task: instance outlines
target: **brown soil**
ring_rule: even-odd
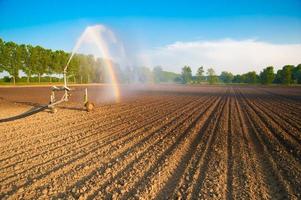
[[[236,86],[173,86],[169,85],[153,86],[122,86],[122,98],[120,103],[111,103],[103,96],[106,85],[88,86],[90,101],[96,104],[93,111],[87,113],[83,105],[83,87],[76,86],[71,101],[58,106],[58,111],[54,114],[46,110],[18,120],[0,123],[0,199],[65,199],[301,199],[301,88],[240,87]],[[48,102],[50,91],[48,87],[25,87],[17,88],[0,88],[0,119],[17,115]]]

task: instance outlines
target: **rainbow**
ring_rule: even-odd
[[[85,40],[92,41],[94,45],[96,45],[102,54],[104,58],[104,62],[108,70],[110,77],[110,82],[112,86],[115,100],[116,103],[120,102],[120,92],[119,85],[114,69],[112,62],[110,59],[111,57],[109,53],[109,50],[106,43],[103,39],[101,33],[106,31],[111,34],[111,38],[115,39],[114,38],[114,34],[108,29],[105,26],[101,25],[96,25],[94,26],[88,26],[83,33],[79,39],[74,47],[71,55],[64,70],[64,73],[66,73],[67,68],[76,51],[78,50],[81,45]]]
[[[100,36],[95,33],[97,32],[91,31],[90,33],[93,38],[93,42],[94,41],[96,46],[98,47],[105,59],[104,60],[105,63],[108,69],[108,70],[110,77],[110,81],[112,85],[114,95],[115,99],[116,102],[120,102],[120,92],[119,85],[114,69],[113,65],[110,59],[109,60],[110,56],[107,45],[106,44],[103,40],[102,37],[98,37]]]

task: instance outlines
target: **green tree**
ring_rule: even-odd
[[[48,64],[45,70],[45,72],[49,77],[49,81],[51,84],[52,80],[52,76],[55,72],[56,61],[55,60],[55,52],[52,51],[48,51],[49,55],[48,60]]]
[[[49,49],[45,49],[43,52],[43,58],[41,64],[42,62],[42,68],[41,66],[42,70],[41,73],[44,74],[46,74],[50,76],[51,77],[52,73],[53,64],[52,61],[52,51]],[[51,82],[51,78],[50,79],[49,81]]]
[[[232,83],[234,77],[232,73],[230,72],[223,71],[220,76],[220,80],[221,78],[222,82],[227,83]]]
[[[29,55],[28,64],[24,70],[24,71],[27,76],[28,81],[29,83],[30,78],[35,72],[36,67],[38,64],[39,54],[38,49],[30,45],[27,45],[28,53]]]
[[[235,83],[242,83],[241,76],[242,75],[238,74],[234,76],[232,82]]]
[[[245,74],[244,75],[244,81],[245,83],[254,84],[258,83],[258,80],[259,78],[255,71],[250,71],[252,72],[249,72]]]
[[[51,50],[42,48],[43,47],[38,46],[35,48],[38,48],[38,56],[39,54],[38,60],[38,64],[35,69],[36,74],[37,72],[39,84],[41,81],[41,76],[45,75],[44,74],[49,72],[49,68],[52,64],[51,63]]]
[[[23,44],[17,47],[18,49],[18,53],[16,54],[18,54],[20,66],[22,71],[26,74],[28,74],[25,72],[27,72],[29,64],[29,53],[27,48],[25,44],[24,46]],[[29,79],[27,75],[27,82],[29,82]]]
[[[190,67],[188,66],[184,66],[182,69],[182,75],[181,73],[182,77],[183,83],[190,83],[192,79],[192,72]]]
[[[215,72],[213,68],[209,68],[207,71],[208,80],[209,84],[212,84],[217,83],[218,79]]]
[[[264,69],[263,70],[260,74],[260,80],[262,84],[271,84],[273,81],[275,77],[274,70],[273,66],[268,66],[270,67],[267,67]]]
[[[20,55],[18,50],[17,49],[17,44],[16,44],[12,42],[6,42],[4,45],[3,50],[2,65],[2,69],[7,72],[11,75],[13,79],[13,83],[15,84],[17,79],[18,79],[20,67]]]
[[[279,71],[278,69],[274,79],[273,83],[280,84],[282,83],[282,71],[280,68]]]
[[[163,71],[163,78],[164,82],[175,82],[175,79],[179,77],[181,77],[181,75],[173,72]]]
[[[199,83],[203,81],[204,81],[204,70],[203,66],[202,66],[198,68],[197,71],[196,75],[197,77],[197,82]]]
[[[0,37],[0,73],[4,71],[4,51],[3,53],[5,43],[4,42]]]
[[[301,64],[300,64],[295,67],[293,69],[292,75],[294,83],[301,84]]]
[[[78,76],[78,73],[80,65],[80,57],[76,54],[75,54],[70,63],[68,69],[68,74],[72,76],[74,84],[75,82],[76,84],[76,80]]]
[[[282,83],[285,84],[291,84],[292,82],[292,73],[294,66],[292,65],[285,65],[282,69]]]
[[[37,75],[38,77],[39,82],[40,82],[41,72],[42,74],[45,69],[43,65],[44,63],[45,65],[43,51],[44,50],[42,47],[38,46],[33,47],[29,46],[28,47],[29,54],[30,56],[29,61],[29,65],[28,70],[25,71],[25,72],[27,75],[27,77],[31,77],[31,75]]]

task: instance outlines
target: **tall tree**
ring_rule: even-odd
[[[223,71],[220,76],[220,80],[221,78],[222,82],[227,83],[232,83],[234,77],[232,73],[230,72]]]
[[[29,62],[28,66],[27,66],[25,71],[24,71],[27,76],[28,80],[30,80],[30,77],[36,73],[37,66],[39,65],[39,53],[37,48],[30,45],[27,45],[28,50],[29,54],[29,59],[28,64]]]
[[[20,62],[19,60],[20,66],[22,71],[26,74],[27,69],[28,71],[29,61],[29,53],[27,48],[26,45],[22,45],[24,44],[17,46],[18,50],[18,55]],[[29,79],[27,75],[27,82],[29,82]]]
[[[258,76],[255,71],[250,71],[252,72],[249,72],[245,74],[244,75],[244,82],[250,84],[255,84],[257,83],[259,78],[258,77]]]
[[[282,83],[282,71],[280,68],[279,71],[278,69],[274,79],[273,83],[280,84]]]
[[[189,83],[192,79],[192,71],[190,67],[188,66],[184,66],[182,69],[182,77],[183,83]]]
[[[38,53],[37,65],[35,66],[35,70],[34,70],[37,75],[38,75],[38,80],[40,84],[41,78],[42,75],[47,72],[48,65],[50,65],[50,62],[51,58],[49,53],[48,50],[43,48],[39,46],[34,47],[37,49]]]
[[[218,79],[215,72],[213,68],[209,68],[207,71],[208,80],[209,84],[212,84],[217,83]]]
[[[17,44],[16,44],[12,42],[7,42],[4,44],[3,53],[3,69],[11,75],[13,79],[13,83],[15,84],[16,83],[16,79],[18,79],[20,67],[20,58],[19,54],[17,50]]]
[[[301,84],[301,64],[297,65],[297,66],[293,68],[292,77],[293,77],[293,81],[298,84]]]
[[[273,81],[275,77],[274,70],[273,66],[268,66],[270,67],[267,67],[264,69],[263,70],[260,74],[260,79],[262,84],[271,84]]]
[[[41,64],[42,64],[41,67],[41,71],[40,71],[42,75],[44,74],[51,75],[52,73],[52,69],[51,71],[52,65],[52,51],[49,49],[45,49],[44,48],[43,53]]]
[[[197,71],[196,75],[197,77],[197,82],[199,83],[203,81],[204,81],[204,70],[203,66],[202,66],[198,68]]]
[[[233,77],[233,81],[231,82],[236,83],[242,83],[241,79],[241,75],[239,74],[238,74]]]
[[[4,44],[5,44],[3,40],[0,38],[0,73],[4,71],[4,55],[5,57],[3,50],[4,52]]]
[[[285,65],[282,69],[282,83],[285,84],[291,84],[292,82],[292,73],[294,66],[292,65]]]
[[[76,84],[76,80],[78,76],[78,73],[80,65],[80,58],[77,54],[75,55],[74,56],[71,61],[68,68],[68,73],[72,76],[74,84],[75,82]]]

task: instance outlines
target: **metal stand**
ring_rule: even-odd
[[[58,112],[56,111],[58,110],[54,107],[58,104],[63,103],[61,102],[66,102],[68,101],[70,96],[71,96],[70,92],[71,90],[67,85],[66,71],[64,69],[64,86],[60,87],[54,86],[52,86],[51,90],[52,90],[50,98],[50,102],[48,106],[49,109],[54,113]],[[93,110],[94,108],[94,104],[88,101],[88,92],[86,87],[85,91],[84,100],[84,105],[86,109],[88,112]],[[55,93],[56,92],[61,92],[59,91],[65,92],[60,100],[56,100]]]

